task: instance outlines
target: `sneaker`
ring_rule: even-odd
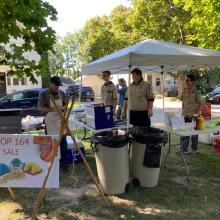
[[[192,150],[192,154],[198,154],[200,152],[197,150]]]
[[[183,154],[186,155],[187,155],[191,153],[187,151],[183,151]],[[176,153],[176,154],[181,155],[181,151],[179,149]]]

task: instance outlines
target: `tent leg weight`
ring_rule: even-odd
[[[140,186],[140,181],[136,178],[135,177],[132,181],[133,185],[138,186]]]
[[[128,182],[125,186],[125,193],[128,193],[130,188],[130,184]]]

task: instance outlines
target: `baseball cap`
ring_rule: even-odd
[[[50,82],[55,84],[57,86],[62,86],[62,84],[59,77],[57,76],[53,76],[52,78],[51,76]]]

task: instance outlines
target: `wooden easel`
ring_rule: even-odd
[[[69,101],[68,97],[67,100],[66,104],[64,108],[64,112],[61,118],[61,125],[58,140],[55,141],[55,146],[54,148],[51,162],[49,164],[48,170],[46,175],[42,186],[38,195],[38,197],[33,210],[31,219],[34,220],[35,218],[35,216],[40,205],[45,196],[46,190],[46,185],[52,168],[54,161],[55,158],[58,151],[59,146],[65,129],[68,122],[69,117],[74,103],[72,102],[70,107],[68,110]]]
[[[61,117],[61,125],[60,129],[59,136],[58,140],[56,141],[55,148],[53,154],[52,159],[49,165],[48,170],[43,183],[33,210],[31,219],[34,220],[38,209],[41,203],[45,196],[46,192],[46,186],[52,167],[55,158],[58,151],[59,146],[65,129],[67,128],[69,130],[68,124],[68,120],[73,107],[74,102],[72,102],[70,108],[68,109],[69,102],[69,98],[67,98],[66,104],[64,108],[64,113],[62,114],[60,110],[56,104],[54,99],[51,95],[50,98],[53,102],[53,103]],[[97,181],[82,152],[80,148],[76,142],[75,137],[70,133],[74,143],[78,150],[89,173],[92,177],[96,185],[106,204],[109,206],[109,204]]]
[[[8,187],[8,190],[11,196],[14,201],[16,200],[16,196],[15,193],[11,187]]]
[[[74,136],[71,132],[70,128],[69,127],[67,122],[66,127],[73,141],[74,145],[77,149],[81,157],[88,172],[92,178],[98,190],[107,206],[109,206],[109,204],[100,186],[99,185],[97,180],[90,167],[81,150]],[[62,114],[58,107],[57,106],[55,101],[53,97],[52,96],[50,97],[53,103],[60,115],[61,117],[62,115]]]

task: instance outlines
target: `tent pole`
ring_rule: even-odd
[[[162,90],[163,104],[163,112],[165,107],[164,94],[164,69],[163,71],[164,66],[161,66],[161,70],[162,82]]]
[[[82,74],[80,78],[80,83],[79,96],[79,105],[81,105],[81,101],[82,87]]]
[[[131,64],[129,67],[128,82],[128,99],[127,114],[127,131],[129,129],[130,121],[130,89],[131,75]]]

